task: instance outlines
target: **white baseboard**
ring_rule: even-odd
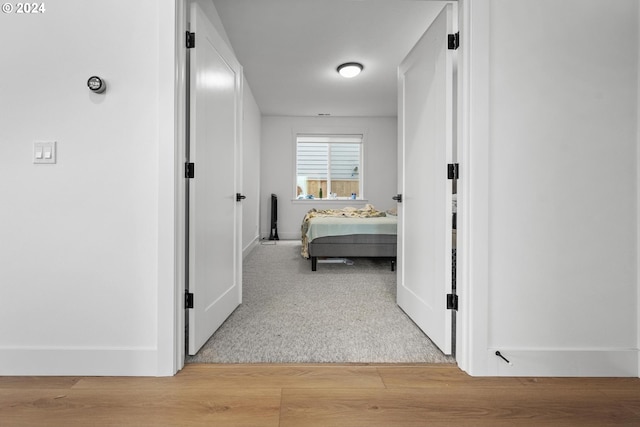
[[[634,349],[571,350],[562,349],[536,350],[510,349],[499,349],[495,348],[489,350],[488,376],[544,376],[567,377],[638,377],[640,373],[638,361],[639,355],[638,350]],[[500,352],[511,364],[495,355],[496,351]]]
[[[259,244],[259,236],[257,236],[244,248],[243,249],[243,259],[245,259],[248,254]]]
[[[1,348],[0,353],[0,376],[158,376],[158,354],[155,348],[56,348]]]
[[[301,235],[299,231],[297,232],[279,232],[278,234],[279,240],[301,240]],[[263,239],[267,239],[269,238],[269,234],[267,234],[262,236]]]

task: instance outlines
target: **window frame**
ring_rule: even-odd
[[[341,128],[325,128],[323,129],[296,129],[292,131],[293,154],[293,159],[292,200],[301,202],[316,201],[326,202],[352,200],[365,201],[365,145],[367,136],[365,129]],[[358,193],[355,200],[348,197],[339,197],[335,199],[329,198],[323,194],[323,199],[315,198],[311,199],[303,198],[298,198],[297,191],[298,186],[297,182],[298,176],[298,137],[359,137],[360,155],[358,170]],[[331,162],[330,154],[328,154],[328,168],[330,168]],[[329,185],[330,175],[330,170],[327,170],[328,176],[327,180]],[[334,142],[327,142],[330,144]]]

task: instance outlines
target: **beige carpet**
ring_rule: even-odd
[[[388,261],[369,259],[352,258],[353,265],[330,263],[318,265],[318,271],[312,273],[309,260],[301,258],[299,242],[279,241],[258,245],[245,259],[243,274],[243,302],[206,344],[196,356],[186,358],[188,363],[325,363],[454,363],[453,358],[444,355],[415,325],[396,304],[396,273],[392,272]]]

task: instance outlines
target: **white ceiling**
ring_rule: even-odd
[[[404,0],[213,0],[237,58],[243,66],[246,79],[263,115],[310,116],[327,113],[333,116],[397,116],[396,79],[397,67],[442,8],[446,1]],[[337,66],[345,62],[361,62],[365,70],[354,79],[345,79],[336,72]]]

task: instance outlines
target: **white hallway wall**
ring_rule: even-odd
[[[261,143],[261,113],[250,89],[249,84],[245,79],[243,94],[243,159],[242,163],[243,171],[242,193],[247,197],[242,203],[243,214],[242,247],[246,255],[259,238],[260,195]]]
[[[0,77],[0,193],[2,201],[0,215],[0,374],[81,374],[96,375],[125,374],[154,375],[162,371],[160,359],[172,348],[172,316],[168,312],[159,317],[158,306],[167,300],[158,291],[173,286],[172,247],[158,242],[171,242],[173,226],[173,151],[174,31],[175,9],[173,2],[112,0],[108,4],[75,0],[46,3],[46,12],[40,15],[1,14],[0,19]],[[33,165],[33,141],[57,141],[59,158],[56,165]],[[105,78],[109,87],[103,95],[90,94],[85,82],[92,74]]]
[[[470,198],[461,201],[462,227],[470,227],[470,238],[462,262],[469,263],[468,285],[460,301],[473,301],[473,310],[462,303],[463,316],[471,316],[471,332],[467,338],[475,356],[465,364],[473,375],[638,375],[638,279],[637,275],[638,167],[638,3],[634,0],[611,2],[603,0],[532,1],[526,0],[473,0],[469,7],[473,24],[467,47],[471,61],[471,128],[462,161],[469,175],[464,184]],[[499,350],[514,363],[511,367],[493,354]]]
[[[396,206],[391,198],[397,193],[397,119],[393,117],[277,117],[265,116],[262,121],[261,202],[261,237],[268,237],[270,229],[270,199],[272,193],[278,195],[278,234],[281,239],[300,239],[300,225],[305,214],[310,208],[324,209],[351,206],[362,207],[367,202],[382,211]],[[364,194],[367,201],[294,201],[295,181],[295,132],[302,130],[323,131],[340,129],[362,130],[366,132],[366,139],[364,149],[364,177],[365,183]]]

